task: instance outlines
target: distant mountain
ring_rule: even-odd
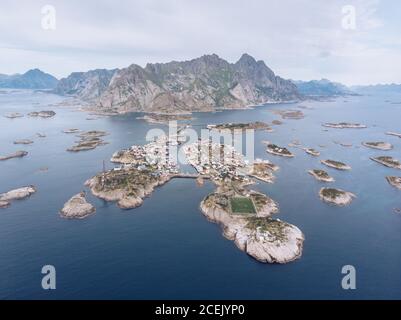
[[[97,69],[86,72],[75,72],[70,75],[66,78],[61,79],[58,83],[57,87],[55,88],[54,92],[61,95],[70,95],[75,96],[83,100],[90,101],[98,99],[101,95],[108,87],[111,80],[117,69],[111,70],[101,69]]]
[[[390,93],[401,93],[401,84],[376,84],[378,85],[358,86],[352,86],[351,89],[356,92],[360,94],[369,94]]]
[[[267,67],[263,61],[257,61],[246,53],[234,64],[228,62],[213,54],[188,61],[178,62],[147,64],[145,68],[134,64],[124,69],[111,71],[103,70],[96,70],[85,73],[75,73],[65,79],[61,80],[56,90],[60,93],[74,94],[86,100],[100,97],[95,103],[100,110],[121,113],[135,111],[163,113],[174,113],[198,111],[208,111],[220,108],[240,108],[250,105],[257,105],[272,102],[299,100],[301,96],[293,83],[276,76],[272,70]]]
[[[26,89],[51,89],[55,88],[58,82],[56,78],[51,75],[44,72],[38,69],[32,69],[23,74],[7,75],[0,74],[0,88]]]
[[[340,83],[332,82],[326,79],[320,79],[322,80],[300,81],[293,81],[297,87],[300,93],[306,96],[317,96],[322,97],[341,96],[355,94],[352,90],[346,86]]]

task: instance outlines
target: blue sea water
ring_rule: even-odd
[[[86,120],[87,115],[72,108],[55,106],[64,99],[55,95],[30,91],[1,91],[0,96],[0,114],[52,109],[58,113],[53,119],[27,118],[14,119],[0,118],[0,154],[7,154],[23,148],[29,152],[28,157],[0,162],[0,193],[33,183],[39,191],[30,198],[15,202],[8,209],[0,209],[0,299],[401,299],[401,215],[394,213],[394,208],[401,207],[401,192],[389,185],[385,179],[387,175],[401,175],[401,171],[382,166],[370,160],[371,156],[388,155],[401,159],[401,139],[385,135],[386,131],[401,131],[401,94],[388,96],[360,96],[341,98],[328,102],[302,102],[313,109],[304,109],[305,118],[301,120],[286,120],[271,133],[256,131],[255,153],[257,157],[268,159],[280,166],[275,184],[258,183],[255,188],[267,194],[280,204],[280,212],[276,217],[298,226],[305,233],[304,252],[300,260],[284,265],[271,265],[259,263],[236,248],[234,243],[223,238],[219,227],[207,221],[199,211],[199,201],[214,189],[210,182],[199,188],[193,180],[176,179],[157,189],[139,208],[126,212],[89,194],[87,199],[96,206],[97,213],[84,220],[67,220],[60,218],[58,211],[71,196],[84,189],[83,182],[102,169],[103,160],[108,161],[114,151],[144,142],[148,129],[165,126],[147,124],[135,114],[101,118],[93,121]],[[357,197],[351,205],[343,208],[327,205],[318,198],[318,191],[324,185],[308,175],[307,170],[322,167],[318,160],[331,158],[352,165],[350,173],[327,169],[337,181],[330,185],[356,193]],[[261,106],[251,110],[227,111],[215,113],[196,113],[193,122],[200,127],[210,123],[260,121],[281,119],[270,110],[296,108],[300,104]],[[110,143],[89,152],[71,153],[65,151],[78,138],[61,132],[69,127],[85,130],[106,130],[111,134],[104,139]],[[303,145],[321,150],[321,157],[315,158],[296,148],[291,148],[296,158],[286,159],[267,154],[261,141],[265,139],[284,146],[297,138]],[[43,265],[55,265],[57,274],[57,290],[45,291],[41,286]],[[356,267],[356,290],[343,290],[341,269],[345,264]],[[368,129],[323,129],[322,122],[359,122],[367,125]],[[391,141],[395,150],[385,152],[361,147],[361,141]],[[34,139],[34,144],[27,146],[15,146],[12,141],[24,138]],[[354,144],[350,147],[341,146],[334,141]],[[46,133],[46,138],[35,137],[37,132]],[[48,172],[39,171],[47,166]]]

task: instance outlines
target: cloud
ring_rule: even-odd
[[[0,73],[22,72],[29,68],[39,67],[58,76],[65,76],[74,71],[102,68],[124,67],[132,63],[163,62],[193,58],[208,53],[216,53],[230,61],[236,61],[243,52],[247,52],[265,61],[276,73],[288,78],[303,79],[323,77],[350,83],[400,81],[401,73],[391,74],[389,66],[394,65],[393,70],[399,70],[401,63],[399,58],[400,48],[395,45],[393,39],[399,38],[394,26],[387,27],[380,14],[383,4],[376,0],[323,1],[305,0],[294,1],[238,0],[203,1],[187,0],[150,0],[120,1],[92,0],[80,1],[40,0],[35,2],[26,0],[14,1],[2,0],[0,7]],[[46,4],[56,7],[57,28],[53,31],[41,29],[41,7]],[[343,5],[354,5],[356,10],[356,30],[346,30],[342,29]]]

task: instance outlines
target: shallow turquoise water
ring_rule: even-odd
[[[200,188],[191,180],[174,180],[159,189],[138,209],[123,212],[114,205],[89,196],[89,200],[96,205],[97,213],[85,220],[73,221],[61,219],[57,212],[71,196],[84,189],[83,182],[102,169],[102,160],[108,160],[114,151],[136,144],[145,143],[146,130],[164,126],[150,125],[136,118],[138,114],[119,116],[91,121],[85,120],[86,115],[68,108],[48,105],[62,101],[61,97],[28,91],[14,91],[0,95],[0,114],[16,111],[25,113],[35,110],[54,109],[58,114],[52,119],[21,118],[12,120],[0,116],[0,154],[6,154],[22,148],[30,153],[28,157],[0,162],[0,192],[30,184],[37,186],[38,192],[29,199],[13,203],[11,207],[0,211],[0,298],[77,299],[91,298],[154,299],[295,299],[299,298],[336,299],[401,299],[401,216],[394,213],[392,208],[401,207],[401,192],[387,184],[385,175],[401,175],[401,171],[384,167],[370,160],[370,156],[389,155],[401,159],[401,138],[383,135],[387,131],[401,131],[401,104],[392,104],[384,101],[401,102],[401,96],[372,96],[341,98],[331,102],[303,102],[314,109],[303,111],[307,117],[301,120],[287,120],[272,133],[256,132],[255,156],[271,160],[280,166],[275,185],[260,183],[254,187],[266,193],[280,203],[280,212],[276,217],[297,225],[306,235],[302,259],[286,265],[267,265],[259,263],[238,250],[232,242],[223,238],[219,227],[205,220],[198,208],[200,200],[214,189],[210,182]],[[328,171],[337,181],[332,185],[355,193],[359,197],[347,208],[332,207],[320,201],[317,193],[322,185],[305,172],[312,168],[321,168],[319,160],[329,158],[346,162],[354,168],[350,172]],[[295,108],[297,104],[259,107],[251,110],[196,114],[193,123],[201,125],[224,122],[270,121],[280,118],[269,110]],[[92,151],[73,154],[64,151],[78,138],[60,132],[64,129],[75,127],[84,130],[105,130],[111,133],[106,139],[110,144]],[[267,154],[261,141],[269,140],[279,145],[286,145],[296,138],[304,145],[319,149],[323,155],[315,159],[299,149],[292,148],[295,159],[285,159]],[[57,272],[57,289],[52,292],[41,289],[41,267],[47,264],[55,265]],[[356,267],[357,273],[357,290],[346,291],[341,288],[341,267],[350,264]],[[322,122],[362,122],[370,127],[362,130],[323,130]],[[386,140],[396,147],[387,153],[360,146],[361,141]],[[12,141],[30,137],[36,142],[29,146],[14,146]],[[332,141],[352,143],[353,148],[342,147]],[[47,134],[47,138],[36,138],[37,131]],[[41,167],[49,167],[48,172],[38,172]]]

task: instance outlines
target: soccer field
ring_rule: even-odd
[[[251,199],[244,197],[234,197],[236,198],[231,198],[230,203],[231,201],[231,207],[232,213],[237,214],[252,214],[256,213],[256,211],[253,203]]]

